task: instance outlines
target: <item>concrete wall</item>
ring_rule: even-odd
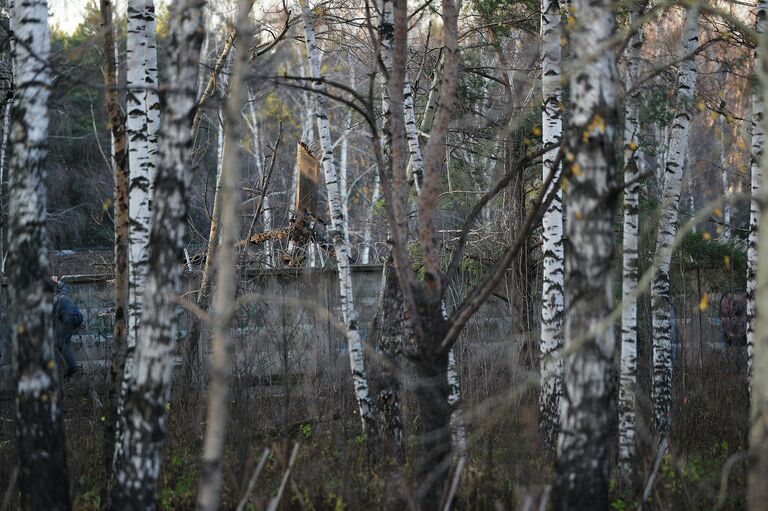
[[[344,331],[339,329],[340,307],[336,271],[304,268],[250,271],[243,280],[238,294],[241,304],[234,321],[233,331],[236,345],[235,370],[267,381],[277,376],[315,371],[326,357],[345,352]],[[73,352],[85,370],[85,375],[102,377],[100,369],[110,358],[114,312],[113,282],[108,275],[80,275],[63,278],[72,289],[71,297],[82,311],[88,330],[72,338]],[[376,309],[381,275],[381,266],[355,266],[353,274],[354,293],[362,335],[366,335]],[[3,337],[0,341],[0,392],[11,391],[11,342]],[[179,343],[184,342],[191,320],[190,313],[179,306],[181,329]],[[185,276],[186,297],[195,300],[191,290],[199,278],[191,274]]]

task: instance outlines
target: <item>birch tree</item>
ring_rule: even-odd
[[[371,257],[372,234],[375,208],[381,195],[380,188],[380,176],[378,172],[376,172],[374,178],[374,185],[371,197],[371,201],[364,230],[363,239],[363,249],[361,261],[362,264],[371,264],[373,258]]]
[[[220,175],[221,227],[221,243],[218,256],[217,287],[213,315],[213,335],[212,344],[213,352],[204,448],[197,502],[199,510],[218,510],[222,483],[221,469],[227,423],[232,357],[231,321],[235,311],[237,253],[234,248],[239,240],[239,194],[240,140],[243,134],[241,118],[244,101],[244,79],[249,63],[247,52],[240,48],[236,55],[230,89],[225,109],[225,149]],[[250,24],[248,20],[251,3],[247,0],[238,0],[237,30],[243,41],[251,41]]]
[[[172,4],[169,39],[169,85],[165,92],[166,108],[162,114],[160,137],[161,156],[155,182],[155,207],[152,212],[151,255],[139,341],[136,350],[136,363],[126,394],[124,420],[125,435],[116,442],[115,484],[111,494],[114,509],[155,509],[160,457],[165,434],[165,415],[170,396],[175,347],[178,331],[176,297],[181,291],[181,268],[176,260],[183,251],[186,234],[186,207],[190,175],[192,140],[191,125],[195,110],[196,79],[203,36],[203,0],[181,0]]]
[[[350,363],[356,398],[364,432],[369,442],[375,438],[375,421],[364,364],[362,343],[358,329],[358,321],[354,303],[348,239],[345,233],[348,227],[348,220],[344,217],[341,202],[338,173],[335,164],[329,123],[326,110],[325,84],[322,79],[320,60],[311,13],[307,0],[301,0],[301,4],[306,44],[313,89],[315,93],[315,112],[322,156],[321,161],[325,179],[331,220],[331,230],[330,235],[333,240],[336,255],[342,315],[346,330]]]
[[[10,36],[11,14],[8,7],[9,1],[5,0],[0,3],[0,37],[9,41],[6,47],[0,49],[0,113],[2,117],[2,134],[0,140],[0,191],[2,191],[2,184],[6,182],[8,154],[8,148],[14,87],[13,82],[13,63],[12,50],[13,42]],[[0,227],[0,273],[2,271],[6,253],[7,221],[2,221]],[[6,207],[4,194],[0,193],[0,217],[4,217]],[[3,303],[4,311],[8,307]]]
[[[159,151],[158,136],[160,121],[160,100],[158,90],[158,62],[157,51],[156,16],[154,0],[145,0],[146,40],[146,56],[144,81],[146,90],[145,97],[147,124],[147,173],[149,181],[148,186],[148,202],[150,210],[157,167],[159,163]]]
[[[757,5],[755,29],[758,34],[758,43],[755,53],[755,70],[759,81],[753,92],[752,147],[752,199],[748,261],[748,351],[750,355],[751,397],[751,427],[749,439],[748,506],[751,511],[760,511],[768,500],[768,485],[765,478],[768,473],[768,307],[755,307],[755,303],[768,303],[768,230],[757,228],[759,222],[768,223],[768,208],[759,207],[759,202],[768,186],[768,174],[761,171],[768,163],[768,155],[763,146],[768,120],[765,116],[768,81],[768,60],[764,58],[768,50],[768,35],[766,31],[766,16],[768,9],[768,2],[760,0]]]
[[[49,65],[50,49],[48,22],[48,6],[46,0],[31,0],[16,4],[13,14],[12,29],[17,42],[14,47],[15,99],[11,129],[11,157],[9,181],[9,249],[7,265],[14,381],[16,386],[16,439],[19,463],[18,485],[22,509],[66,510],[71,508],[62,419],[63,403],[54,345],[52,298],[52,287],[46,242],[46,190],[45,186],[48,126],[48,104],[52,79]]]
[[[638,253],[639,192],[638,170],[642,157],[639,151],[640,113],[640,95],[636,92],[625,96],[624,155],[624,181],[629,184],[624,188],[624,216],[623,220],[621,354],[619,389],[619,462],[623,478],[631,477],[635,446],[636,425],[637,339],[637,311]],[[638,28],[631,33],[625,52],[625,86],[627,91],[632,90],[640,77],[640,63],[643,40],[642,28]],[[630,27],[636,23],[642,14],[642,5],[636,3],[631,6],[628,23]]]
[[[115,290],[114,321],[112,345],[112,361],[108,374],[108,397],[105,405],[104,452],[106,473],[111,474],[117,419],[123,412],[117,409],[126,357],[127,316],[129,296],[128,291],[128,229],[129,217],[128,206],[129,180],[127,164],[125,121],[120,106],[117,88],[117,68],[115,38],[115,29],[113,19],[113,5],[111,0],[101,0],[100,8],[105,64],[104,68],[105,96],[112,141],[112,161],[115,182],[114,191],[115,246],[114,259]]]
[[[685,156],[687,151],[689,131],[696,79],[696,59],[692,57],[683,61],[679,67],[676,113],[670,132],[669,154],[666,162],[662,201],[662,213],[658,229],[655,260],[658,266],[651,288],[653,337],[653,371],[652,396],[654,415],[654,425],[658,434],[664,437],[670,430],[670,408],[672,389],[672,319],[669,272],[674,239],[677,231],[680,198]],[[698,8],[694,6],[687,11],[683,24],[682,37],[682,55],[692,55],[698,46]]]
[[[126,130],[128,142],[129,188],[129,294],[127,351],[123,386],[127,385],[127,381],[133,370],[133,356],[138,338],[149,259],[150,199],[150,145],[149,141],[150,133],[147,96],[147,67],[149,39],[148,34],[149,28],[147,6],[153,0],[129,0],[127,4],[126,79],[127,94],[126,107]]]
[[[270,202],[270,189],[269,175],[265,172],[263,160],[261,134],[254,104],[256,99],[255,95],[249,89],[248,94],[248,103],[250,119],[249,126],[251,133],[254,152],[254,157],[257,166],[259,178],[262,186],[267,188],[261,190],[263,200],[262,204],[263,226],[263,230],[266,232],[272,231],[273,227],[272,215],[273,215]],[[272,239],[264,242],[265,263],[267,267],[274,267],[274,262],[273,255],[274,251]]]
[[[762,88],[758,87],[753,88],[751,131],[752,136],[751,147],[751,195],[749,229],[747,253],[747,276],[746,283],[747,305],[747,368],[750,388],[752,384],[753,373],[752,368],[755,337],[757,274],[758,252],[758,223],[761,212],[759,201],[759,195],[761,191],[763,156],[765,140],[764,122],[765,110],[765,101],[762,94],[766,84],[761,82]],[[757,5],[755,28],[762,42],[765,38],[767,1],[760,0]],[[754,53],[755,69],[758,73],[766,63],[758,48]]]
[[[562,329],[564,298],[564,270],[562,193],[556,185],[556,194],[543,216],[542,223],[543,266],[542,271],[542,298],[540,356],[541,388],[539,402],[539,421],[546,450],[554,450],[557,435],[562,377],[562,354],[563,334]],[[560,70],[561,66],[561,46],[560,9],[558,0],[541,0],[541,15],[542,47],[541,53],[543,106],[542,111],[542,141],[544,145],[559,144],[562,135]],[[560,164],[556,163],[557,149],[552,149],[543,158],[543,178],[546,182],[550,174],[559,174]]]
[[[719,140],[721,148],[719,161],[721,169],[721,175],[723,199],[723,205],[722,209],[723,217],[723,222],[721,240],[730,241],[732,237],[731,221],[732,219],[732,202],[731,198],[732,190],[729,176],[730,172],[727,166],[728,147],[726,144],[726,123],[723,117],[720,117],[716,130],[719,135]]]
[[[612,268],[614,253],[613,227],[615,191],[615,165],[613,148],[617,117],[614,84],[614,53],[609,43],[615,32],[615,6],[608,0],[598,1],[576,0],[569,13],[573,21],[569,46],[574,65],[569,69],[571,102],[565,154],[569,201],[567,211],[565,253],[566,289],[565,360],[561,423],[553,485],[554,509],[607,509],[610,454],[610,431],[615,419],[610,409],[614,390],[612,363],[615,347],[613,326],[607,322],[612,308]]]

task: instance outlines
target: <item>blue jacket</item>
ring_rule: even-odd
[[[54,313],[56,321],[59,325],[65,325],[73,329],[77,329],[84,321],[83,315],[77,306],[69,296],[70,292],[70,288],[65,284],[59,281],[58,286],[58,292],[54,300]]]

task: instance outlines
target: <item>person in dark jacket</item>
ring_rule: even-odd
[[[56,341],[56,346],[61,353],[66,367],[63,377],[67,378],[75,374],[80,371],[80,366],[78,365],[71,348],[71,338],[75,333],[84,324],[84,319],[79,309],[69,296],[70,292],[70,288],[56,277],[53,277],[53,281],[57,284],[57,293],[54,299],[54,322]]]

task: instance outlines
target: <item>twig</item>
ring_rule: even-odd
[[[98,134],[98,130],[96,125],[95,116],[94,110],[92,101],[90,104],[90,108],[92,124],[94,138],[100,153],[105,163],[110,171],[114,169],[111,160],[105,153],[102,147]]]
[[[728,482],[731,470],[736,463],[744,460],[747,454],[746,451],[740,451],[730,456],[726,462],[721,473],[720,488],[717,500],[713,509],[716,511],[723,508],[727,496],[728,486]]]
[[[643,494],[642,499],[638,508],[638,511],[642,511],[644,503],[647,501],[650,496],[656,476],[660,467],[662,460],[667,448],[668,442],[668,437],[666,436],[661,440],[652,471],[650,475]]]
[[[271,42],[263,44],[253,49],[251,57],[251,62],[255,61],[259,57],[272,49],[283,39],[292,23],[291,12],[285,5],[283,1],[283,7],[286,13],[286,20],[281,32],[277,36],[273,36],[273,40]]]
[[[450,511],[452,501],[458,485],[463,468],[465,464],[466,458],[465,456],[461,456],[457,464],[452,481],[451,486],[446,498],[444,508],[443,506],[443,511]]]
[[[290,475],[291,470],[298,452],[299,446],[298,442],[294,444],[292,453],[282,479],[277,495],[270,501],[267,511],[276,511],[279,504],[282,498],[285,486]]]
[[[243,511],[248,501],[262,470],[265,465],[271,451],[269,448],[265,448],[260,460],[255,469],[255,470],[250,479],[247,486],[246,491],[238,505],[235,511]]]

